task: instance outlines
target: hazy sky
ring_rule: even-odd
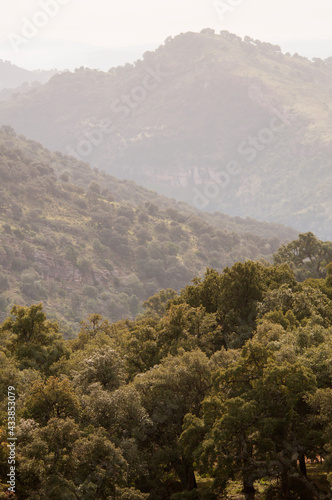
[[[37,44],[38,39],[57,40],[67,40],[73,42],[80,42],[104,48],[113,48],[154,43],[162,43],[168,36],[187,31],[198,31],[207,26],[219,31],[225,29],[242,36],[247,34],[265,41],[280,42],[294,40],[325,40],[327,52],[332,52],[331,41],[332,0],[139,0],[11,0],[0,0],[2,11],[0,26],[0,58],[22,63],[26,60],[25,66],[32,66],[31,55],[38,59],[38,55],[45,53],[45,40]],[[23,36],[15,41],[17,50],[8,41],[8,36]],[[225,15],[220,15],[214,4],[225,5]],[[56,44],[49,51],[50,64],[57,48]],[[26,18],[39,26],[26,28]],[[49,9],[52,14],[43,13],[42,4]],[[58,45],[58,51],[63,51],[63,46]],[[31,38],[26,37],[26,33],[31,34]]]

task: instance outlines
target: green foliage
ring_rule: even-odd
[[[159,316],[163,316],[166,310],[168,302],[176,296],[176,291],[169,289],[165,290],[161,290],[158,294],[156,294],[143,303],[143,307],[150,313],[155,313]]]
[[[226,268],[222,273],[208,268],[204,279],[198,277],[178,294],[169,288],[146,300],[146,312],[136,319],[111,323],[96,311],[81,322],[78,336],[68,342],[60,337],[58,324],[48,319],[40,304],[29,307],[13,306],[11,315],[1,324],[0,377],[0,495],[5,499],[8,451],[6,438],[8,385],[16,388],[17,498],[22,499],[69,499],[160,500],[187,498],[207,499],[228,498],[241,491],[248,498],[328,498],[332,472],[332,367],[332,320],[330,271],[325,279],[310,278],[298,283],[288,265],[269,266],[248,261]]]
[[[274,260],[276,264],[281,264],[286,263],[293,267],[297,278],[300,281],[304,281],[307,277],[318,278],[326,278],[326,266],[332,262],[332,242],[323,242],[317,239],[312,232],[304,234],[300,234],[299,239],[281,247],[274,256]]]
[[[0,329],[1,341],[4,346],[12,352],[18,361],[21,368],[33,368],[49,374],[50,366],[68,353],[62,338],[59,332],[58,324],[47,320],[41,304],[29,307],[13,306],[11,313],[13,315],[5,320]]]
[[[52,376],[48,378],[46,383],[39,382],[35,382],[32,386],[27,398],[25,406],[25,417],[31,418],[44,425],[52,418],[64,418],[68,417],[77,418],[80,411],[80,403],[78,398],[73,389],[69,379],[62,379]]]
[[[118,354],[114,349],[108,348],[102,348],[95,352],[89,357],[85,357],[79,369],[77,376],[77,381],[83,388],[93,384],[99,383],[103,389],[112,390],[116,389],[125,382],[126,374],[124,365]]]
[[[118,487],[124,486],[125,481],[127,464],[123,458],[121,452],[107,437],[101,429],[92,434],[84,435],[72,419],[51,418],[45,427],[39,427],[33,420],[22,421],[18,430],[20,438],[23,444],[21,453],[20,468],[20,474],[17,487],[19,498],[39,498],[61,499],[92,498],[97,499],[114,498]]]
[[[216,270],[208,269],[203,282],[200,278],[195,278],[194,285],[187,286],[181,294],[180,298],[192,306],[197,307],[201,306],[209,313],[215,313],[219,323],[223,331],[223,345],[238,345],[242,343],[244,339],[249,338],[252,333],[257,315],[257,304],[262,300],[267,280],[266,274],[269,275],[270,271],[265,269],[262,265],[252,262],[236,263],[231,269],[226,268],[221,275]]]

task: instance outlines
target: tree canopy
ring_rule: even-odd
[[[49,499],[145,500],[220,499],[243,495],[245,499],[329,499],[332,495],[332,362],[332,287],[328,248],[322,254],[321,243],[306,234],[291,246],[291,252],[281,249],[274,265],[249,261],[225,268],[221,273],[208,267],[204,278],[197,277],[179,293],[166,289],[145,302],[146,312],[134,320],[122,320],[114,324],[95,312],[82,321],[76,340],[64,340],[56,322],[48,320],[41,303],[25,307],[16,305],[0,327],[0,475],[0,498],[7,499],[6,475],[8,470],[7,423],[7,387],[14,387],[16,393],[17,477],[16,498],[20,500]],[[302,244],[306,249],[302,256],[311,252],[312,262],[305,257],[297,264],[306,268],[306,280],[299,279],[290,257]],[[323,259],[320,265],[328,268],[325,277],[317,278],[317,258]]]

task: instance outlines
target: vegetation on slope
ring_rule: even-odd
[[[279,226],[259,223],[252,220],[232,219],[221,214],[199,216],[199,212],[139,187],[128,181],[119,181],[103,173],[91,170],[88,165],[58,153],[52,154],[39,144],[17,137],[12,129],[4,127],[0,132],[0,174],[2,182],[0,193],[0,293],[1,320],[6,316],[12,303],[27,305],[33,301],[42,300],[48,315],[71,327],[77,326],[81,318],[92,312],[107,316],[113,321],[125,317],[134,318],[141,310],[141,303],[162,288],[181,289],[195,274],[202,275],[207,265],[219,270],[239,260],[269,258],[282,242],[288,241],[296,235],[295,231]]]

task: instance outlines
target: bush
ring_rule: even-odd
[[[22,283],[20,287],[21,291],[25,296],[31,300],[36,301],[44,300],[47,299],[47,293],[41,281],[35,281],[31,283]]]
[[[82,274],[88,274],[91,270],[92,266],[91,262],[87,259],[83,258],[81,258],[77,260],[77,266],[79,270],[80,270]]]
[[[8,290],[9,286],[9,284],[7,276],[3,275],[0,275],[0,292],[3,292]]]
[[[91,181],[88,188],[92,193],[100,194],[101,190],[101,188],[99,184],[95,181]]]
[[[88,206],[86,201],[85,200],[81,198],[78,198],[74,200],[75,206],[76,204],[79,208],[83,209],[87,209]]]
[[[83,295],[84,295],[90,298],[95,299],[97,298],[97,291],[95,287],[88,285],[83,288]]]
[[[8,303],[8,301],[5,296],[6,295],[0,294],[0,310],[4,311],[5,310],[6,310]]]

